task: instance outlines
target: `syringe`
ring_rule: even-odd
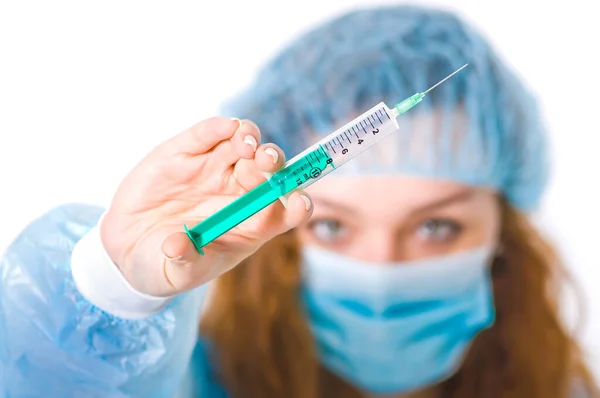
[[[396,118],[420,103],[427,93],[457,73],[468,65],[467,63],[425,91],[413,95],[389,109],[383,101],[289,160],[282,169],[272,175],[265,181],[217,212],[190,229],[184,225],[185,231],[199,252],[203,254],[202,248],[244,221],[279,199],[285,204],[285,198],[295,190],[306,188],[341,166],[390,134],[399,129]]]

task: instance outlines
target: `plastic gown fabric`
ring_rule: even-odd
[[[197,335],[200,309],[206,289],[201,288],[176,297],[160,313],[138,320],[125,320],[104,312],[90,303],[79,293],[71,275],[70,258],[74,246],[97,222],[103,210],[94,206],[72,204],[59,207],[47,213],[26,227],[9,247],[0,261],[0,398],[43,397],[59,398],[80,397],[126,398],[133,397],[158,397],[224,396],[218,385],[214,384],[207,358],[208,347]]]

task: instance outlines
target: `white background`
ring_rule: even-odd
[[[149,150],[160,141],[194,123],[217,112],[219,104],[249,82],[256,68],[293,36],[349,8],[368,3],[356,1],[275,2],[261,0],[176,2],[138,1],[1,1],[0,6],[0,246],[1,252],[27,223],[55,205],[66,202],[85,202],[106,205],[121,178]],[[507,1],[486,2],[474,0],[422,1],[418,4],[433,4],[457,10],[485,33],[540,97],[553,137],[555,157],[553,181],[541,211],[541,220],[557,243],[582,287],[587,307],[582,338],[600,377],[600,262],[598,258],[600,215],[600,197],[597,174],[600,170],[598,104],[600,63],[597,58],[600,29],[589,0],[572,0],[567,2]]]

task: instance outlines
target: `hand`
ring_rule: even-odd
[[[157,147],[129,173],[119,187],[101,225],[100,234],[107,252],[133,287],[140,292],[156,296],[169,296],[195,288],[231,269],[253,253],[268,240],[293,228],[308,218],[312,211],[311,201],[304,192],[295,192],[290,196],[287,209],[277,201],[205,247],[204,256],[199,253],[184,231],[184,224],[191,228],[266,179],[262,172],[275,172],[286,162],[282,149],[273,144],[259,145],[261,138],[259,129],[250,121],[216,117],[201,122]]]

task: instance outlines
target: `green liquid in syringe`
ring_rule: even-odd
[[[203,221],[191,229],[185,228],[186,232],[199,252],[202,253],[201,248],[205,246],[250,217],[276,201],[281,197],[299,188],[308,186],[319,178],[328,165],[334,168],[333,161],[328,154],[322,147],[318,147],[293,163],[274,174],[270,178]]]

